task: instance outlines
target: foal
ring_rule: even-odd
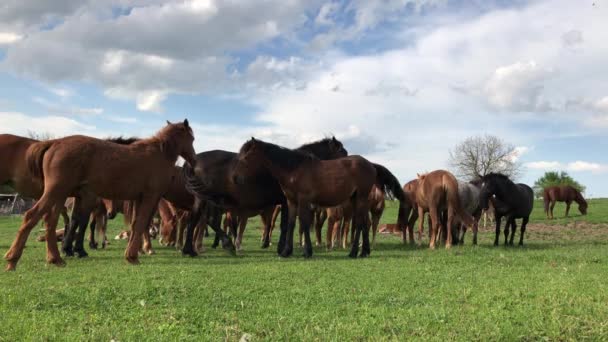
[[[47,262],[57,265],[65,264],[58,251],[55,232],[58,216],[67,197],[75,193],[82,202],[94,201],[99,197],[113,199],[133,200],[135,205],[135,217],[132,223],[132,233],[125,254],[125,259],[132,264],[138,264],[138,251],[143,231],[148,228],[159,199],[167,190],[171,181],[171,175],[178,156],[182,156],[188,164],[194,162],[195,154],[193,146],[194,136],[187,119],[183,123],[169,123],[152,138],[140,140],[130,145],[120,145],[85,136],[71,136],[55,140],[37,143],[28,150],[27,160],[31,172],[44,180],[44,193],[34,206],[26,212],[23,222],[15,239],[5,257],[8,262],[6,270],[14,270],[22,254],[27,239],[31,231],[42,217],[47,217]]]

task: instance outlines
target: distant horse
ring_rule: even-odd
[[[326,208],[327,224],[326,241],[327,249],[332,249],[336,247],[336,243],[346,250],[349,239],[349,230],[353,215],[353,208],[350,200],[341,205],[328,208]]]
[[[456,179],[450,172],[443,170],[437,170],[420,176],[416,194],[416,203],[418,207],[418,212],[420,217],[424,217],[424,212],[428,210],[432,225],[430,244],[429,248],[434,249],[439,230],[441,224],[440,217],[443,211],[446,211],[447,218],[446,222],[447,232],[446,248],[450,248],[452,244],[452,226],[456,218],[468,225],[474,225],[474,218],[464,210],[458,194],[458,184]],[[423,221],[421,218],[419,226],[419,239],[422,239],[422,233]]]
[[[238,182],[233,175],[233,171],[238,162],[238,154],[226,151],[215,150],[201,153],[196,156],[197,162],[193,167],[186,167],[185,172],[188,188],[197,200],[210,202],[221,208],[230,210],[239,217],[244,217],[253,212],[261,212],[276,205],[282,205],[281,216],[281,226],[287,223],[287,207],[285,197],[279,184],[267,170],[260,165],[250,169],[247,179],[242,182]],[[347,154],[341,142],[334,138],[328,138],[302,146],[323,158],[335,158]],[[183,253],[194,256],[198,254],[189,249],[189,242],[192,238],[193,230],[192,224],[188,224],[185,244]],[[195,205],[193,211],[193,220],[198,220],[203,212],[201,207]],[[265,234],[262,248],[268,247],[270,243],[269,234]],[[270,220],[265,224],[264,231],[270,233]],[[283,251],[281,241],[277,248],[278,254]],[[292,251],[286,250],[285,254],[291,254]]]
[[[366,257],[370,255],[369,229],[368,220],[369,202],[368,197],[372,187],[381,178],[383,182],[377,185],[382,189],[389,185],[397,198],[403,200],[403,193],[396,178],[381,166],[374,164],[359,156],[352,156],[331,160],[321,160],[309,153],[285,148],[252,138],[241,147],[238,157],[238,162],[234,170],[235,178],[241,182],[250,177],[250,170],[262,167],[266,168],[278,182],[287,199],[289,207],[289,223],[287,231],[281,230],[282,237],[288,232],[286,249],[293,248],[293,236],[296,216],[300,217],[300,223],[304,228],[305,240],[304,257],[312,257],[312,247],[310,237],[310,226],[313,214],[311,205],[330,207],[339,205],[350,199],[354,210],[354,222],[353,227],[356,231],[349,256],[354,258],[358,256],[359,238],[363,233],[363,245],[360,257]],[[388,180],[388,174],[393,177]]]
[[[569,185],[563,185],[561,186],[551,186],[544,189],[544,208],[548,219],[553,219],[553,212],[556,202],[566,202],[566,211],[565,216],[568,217],[571,204],[574,200],[579,205],[578,209],[582,215],[586,215],[588,206],[587,201],[583,197],[580,191]]]
[[[57,265],[65,264],[59,253],[56,243],[55,229],[60,211],[67,197],[73,194],[82,202],[94,203],[97,197],[135,201],[135,217],[132,223],[133,231],[125,253],[126,260],[133,264],[138,263],[138,251],[143,231],[148,228],[158,202],[162,195],[168,191],[174,166],[179,156],[183,157],[187,163],[195,163],[195,154],[193,146],[194,136],[187,120],[182,123],[173,124],[169,123],[152,138],[140,140],[130,145],[121,145],[85,136],[72,136],[34,144],[28,151],[26,158],[31,173],[44,180],[44,193],[34,206],[26,212],[23,222],[15,239],[5,257],[8,262],[7,270],[14,270],[21,255],[30,232],[43,216],[47,216],[47,262]]]
[[[501,218],[507,215],[507,223],[505,227],[505,245],[513,245],[514,235],[516,228],[516,218],[522,218],[519,246],[523,245],[524,235],[529,218],[533,208],[534,198],[532,189],[527,184],[515,184],[505,175],[497,173],[491,173],[484,176],[480,176],[481,180],[480,202],[482,209],[488,209],[492,196],[496,196],[493,202],[495,209],[496,233],[494,244],[497,247],[499,240]],[[508,241],[509,225],[511,228],[511,235]]]
[[[461,203],[465,211],[473,217],[474,223],[472,227],[473,233],[473,244],[477,246],[477,239],[479,219],[481,218],[481,206],[479,200],[480,188],[471,182],[466,182],[458,181],[458,192]],[[455,226],[456,237],[455,238],[455,244],[464,244],[464,237],[468,226],[459,221]]]

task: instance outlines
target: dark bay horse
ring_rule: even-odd
[[[267,210],[277,205],[282,205],[281,214],[281,225],[287,224],[287,209],[286,200],[279,184],[265,168],[261,166],[249,169],[249,176],[244,182],[237,182],[233,176],[233,171],[238,161],[238,154],[231,152],[219,150],[198,153],[194,168],[185,168],[185,172],[188,188],[200,202],[209,201],[221,208],[227,209],[238,217],[244,217]],[[323,158],[336,158],[348,154],[341,142],[334,138],[328,138],[299,147]],[[188,223],[186,238],[183,253],[195,256],[196,252],[189,248],[193,233],[193,225]],[[270,242],[270,220],[266,220],[264,229],[263,248],[269,247]],[[195,205],[193,211],[192,220],[198,220],[202,213],[202,209]],[[277,248],[278,254],[283,251],[281,243]],[[219,227],[219,218],[216,223]],[[291,250],[285,253],[291,254]]]
[[[527,184],[515,184],[505,175],[497,173],[491,173],[484,176],[480,176],[481,182],[480,200],[481,208],[488,209],[491,198],[495,196],[493,203],[495,208],[496,234],[494,245],[498,246],[500,231],[500,223],[503,216],[507,216],[507,222],[505,228],[505,245],[513,245],[514,236],[516,228],[516,218],[522,218],[519,246],[523,245],[524,235],[529,218],[533,208],[534,198],[533,191]],[[511,227],[511,235],[508,240],[509,226]]]
[[[556,202],[566,202],[566,209],[565,216],[568,217],[571,204],[574,200],[579,205],[578,209],[582,215],[586,215],[588,206],[587,202],[582,195],[577,189],[569,185],[564,185],[560,186],[551,186],[544,189],[544,208],[548,219],[553,219],[553,212]]]
[[[285,251],[293,248],[293,236],[296,217],[299,216],[305,237],[304,257],[312,257],[312,246],[310,238],[310,228],[313,212],[313,206],[332,207],[340,205],[350,199],[354,212],[354,222],[353,227],[356,231],[349,256],[353,258],[357,257],[361,232],[363,236],[362,258],[370,255],[369,227],[368,220],[369,203],[368,196],[374,184],[383,189],[393,191],[400,200],[404,197],[400,185],[394,176],[383,167],[372,163],[360,156],[352,156],[331,160],[322,160],[309,153],[289,149],[252,138],[241,147],[234,173],[237,182],[242,183],[251,177],[251,170],[265,168],[276,179],[287,199],[289,222],[288,227],[281,227],[281,237],[279,245],[286,245],[282,256],[286,256]],[[380,178],[382,183],[376,184]]]
[[[148,228],[158,202],[162,195],[166,193],[170,184],[174,166],[179,156],[183,157],[187,163],[195,163],[195,154],[193,146],[194,136],[187,120],[182,123],[169,123],[153,137],[141,140],[129,145],[121,145],[85,136],[72,136],[34,144],[28,151],[26,158],[31,173],[44,180],[44,193],[32,208],[25,213],[24,219],[15,239],[5,257],[8,262],[6,270],[14,270],[25,246],[26,241],[33,227],[46,215],[48,222],[46,229],[47,239],[47,262],[57,265],[65,265],[57,248],[55,232],[58,217],[66,198],[73,194],[83,202],[94,202],[99,197],[110,199],[134,200],[135,210],[135,217],[132,223],[133,230],[125,254],[125,259],[132,264],[138,263],[138,251],[143,230]]]

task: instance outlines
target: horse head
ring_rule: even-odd
[[[181,156],[189,165],[194,166],[196,159],[196,154],[193,146],[194,138],[193,132],[186,118],[182,123],[172,123],[167,120],[167,125],[157,133],[157,137],[161,142],[161,147],[170,159],[177,158],[177,156]]]

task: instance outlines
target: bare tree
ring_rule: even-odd
[[[507,143],[498,137],[490,135],[470,137],[457,145],[449,152],[449,163],[457,175],[465,179],[474,179],[481,175],[485,175],[492,172],[498,172],[506,175],[513,179],[518,177],[521,172],[521,163],[517,162],[518,156],[518,152],[515,146]]]
[[[48,132],[37,132],[29,130],[28,129],[27,136],[31,139],[38,140],[42,141],[54,139],[55,137],[54,135]]]

